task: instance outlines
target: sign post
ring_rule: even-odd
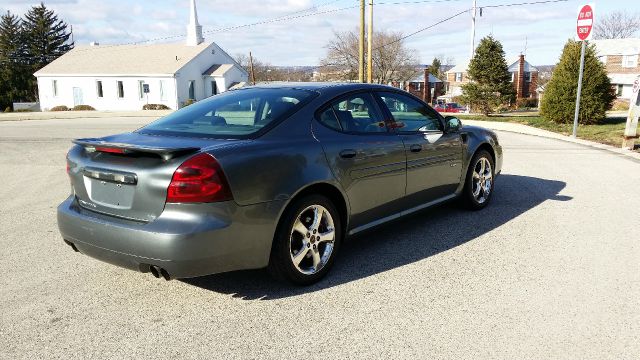
[[[586,46],[586,42],[592,38],[592,32],[594,17],[593,5],[588,4],[581,7],[581,8],[578,14],[576,31],[578,39],[582,42],[581,51],[581,55],[579,75],[576,102],[572,137],[576,138],[577,134],[578,120],[579,118],[580,102],[581,93],[584,68],[584,61]]]
[[[632,94],[630,101],[630,105],[624,135],[622,146],[623,148],[627,148],[633,150],[635,145],[635,140],[639,137],[637,133],[638,124],[638,120],[640,115],[640,75],[636,77],[634,82]]]

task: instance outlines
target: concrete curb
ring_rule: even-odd
[[[501,122],[470,120],[463,120],[463,124],[466,124],[488,128],[493,130],[510,132],[541,137],[549,138],[577,144],[611,152],[638,160],[640,160],[640,153],[635,151],[619,148],[609,145],[599,143],[582,139],[574,139],[574,138],[549,131],[521,124]]]

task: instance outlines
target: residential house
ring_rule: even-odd
[[[597,56],[605,66],[609,77],[619,99],[631,99],[633,83],[635,79],[640,73],[640,64],[639,60],[640,50],[640,38],[628,38],[624,39],[613,39],[593,40],[591,43],[595,45]]]
[[[424,102],[431,103],[436,99],[442,95],[444,91],[444,82],[429,72],[429,68],[425,67],[422,74],[407,82],[405,86],[405,90],[418,97],[420,97]]]
[[[537,98],[538,69],[525,60],[525,56],[521,54],[518,58],[512,60],[507,62],[509,71],[511,75],[511,80],[516,91],[517,99]],[[442,97],[450,99],[462,95],[462,85],[470,81],[468,74],[469,61],[455,66],[446,72],[447,78],[446,95]]]
[[[35,73],[37,79],[40,104],[42,111],[60,105],[71,107],[78,105],[89,105],[99,110],[141,110],[145,103],[163,104],[173,109],[179,108],[191,101],[197,101],[237,86],[241,86],[248,81],[248,73],[230,56],[214,42],[205,42],[202,33],[202,28],[198,22],[195,0],[191,0],[190,22],[187,28],[186,42],[175,43],[125,45],[100,45],[94,43],[90,46],[79,46],[52,62]]]

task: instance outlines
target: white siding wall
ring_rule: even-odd
[[[214,64],[234,64],[233,59],[214,43],[185,65],[174,76],[105,76],[101,77],[93,76],[38,76],[39,96],[42,110],[46,111],[55,106],[62,105],[74,107],[74,88],[82,89],[82,105],[89,105],[99,110],[141,110],[144,104],[163,104],[173,109],[181,108],[189,98],[189,80],[195,81],[195,100],[201,100],[211,95],[211,77],[201,75]],[[227,90],[232,83],[247,81],[249,75],[243,70],[236,66],[222,76],[216,78],[219,93]],[[149,84],[150,90],[148,101],[146,96],[140,97],[139,88],[139,80]],[[124,98],[118,98],[117,80],[123,81],[124,91]],[[97,80],[102,80],[103,95],[102,99],[97,96]],[[52,81],[57,79],[57,96],[53,95]],[[160,94],[160,83],[163,79],[163,86],[164,98]]]
[[[45,111],[55,106],[63,105],[74,107],[74,88],[79,88],[82,94],[82,104],[91,106],[98,110],[141,110],[144,104],[163,104],[173,109],[177,109],[175,82],[172,77],[100,77],[78,76],[59,77],[41,76],[38,80],[38,86],[41,110]],[[140,99],[139,80],[149,84],[150,91],[148,95],[148,101],[146,94]],[[123,81],[124,98],[118,97],[117,81]],[[98,80],[102,81],[103,97],[98,97],[97,84]],[[54,97],[52,84],[53,80],[57,81],[58,94]],[[164,95],[161,99],[160,88],[162,80]]]
[[[211,84],[210,86],[211,77],[201,75],[214,64],[230,64],[234,63],[232,58],[228,55],[219,47],[214,43],[196,57],[182,68],[176,75],[178,101],[180,108],[189,97],[189,80],[195,80],[195,95],[197,101],[211,96]],[[234,82],[238,82],[247,81],[248,75],[241,69],[235,67],[224,73],[224,78],[216,81],[219,93],[227,90],[230,84]]]

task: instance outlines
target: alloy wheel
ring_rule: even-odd
[[[324,207],[320,205],[310,205],[301,211],[294,222],[291,231],[289,239],[289,246],[291,261],[295,268],[301,273],[307,275],[312,275],[317,273],[327,264],[334,250],[336,231],[335,233],[334,222],[330,212]]]
[[[492,173],[491,163],[486,157],[480,157],[473,168],[472,179],[472,195],[478,204],[482,204],[487,201],[492,189],[493,171]]]

